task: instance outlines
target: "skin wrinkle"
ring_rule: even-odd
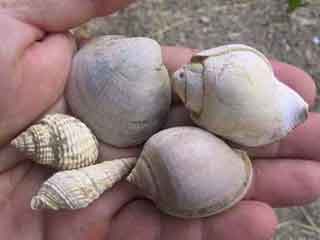
[[[26,166],[27,164],[27,168],[23,170],[24,172],[20,178],[19,179],[11,180],[12,182],[12,188],[7,194],[8,197],[7,202],[10,203],[13,199],[16,192],[23,183],[25,179],[29,176],[32,171],[34,167],[35,166],[31,163],[25,163]],[[11,177],[13,178],[14,172],[10,173],[6,173]],[[21,165],[22,168],[25,165]]]

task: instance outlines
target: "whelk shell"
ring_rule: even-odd
[[[190,64],[185,65],[176,72],[173,77],[173,88],[191,112],[191,117],[196,124],[212,132],[237,143],[246,146],[258,146],[272,143],[279,140],[285,136],[294,128],[301,123],[306,120],[308,113],[308,105],[296,92],[278,80],[275,76],[271,65],[264,55],[255,49],[244,45],[227,45],[203,51],[193,56]]]
[[[91,202],[95,200],[106,190],[112,188],[115,184],[128,175],[136,162],[136,158],[128,158],[126,159],[122,159],[110,161],[106,161],[98,164],[79,169],[58,172],[46,181],[41,187],[36,196],[33,197],[31,203],[31,208],[35,210],[46,208],[54,210],[65,209],[78,209],[87,207]]]
[[[58,169],[74,169],[84,167],[95,163],[98,157],[98,141],[87,126],[77,119],[68,115],[60,114],[50,114],[45,116],[35,124],[30,127],[11,142],[18,150],[24,153],[34,161],[40,164],[46,165]]]

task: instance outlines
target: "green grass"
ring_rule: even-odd
[[[288,0],[289,7],[288,11],[289,9],[289,12],[291,12],[300,7],[305,5],[304,1],[302,0]]]

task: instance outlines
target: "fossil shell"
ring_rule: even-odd
[[[170,80],[166,69],[162,62],[161,48],[157,42],[151,39],[145,38],[125,38],[113,39],[107,36],[97,38],[89,42],[78,52],[74,58],[70,80],[67,89],[67,100],[73,113],[86,123],[95,134],[102,142],[119,147],[126,147],[138,145],[145,141],[156,132],[165,124],[169,111],[171,100],[171,91]]]
[[[256,146],[268,144],[276,141],[287,135],[290,131],[307,118],[308,110],[308,105],[296,92],[276,79],[271,65],[264,55],[258,51],[250,47],[243,45],[227,45],[201,52],[192,57],[191,63],[180,68],[173,76],[173,86],[174,90],[180,97],[191,112],[191,117],[196,124],[214,133],[240,144],[247,146]]]
[[[19,151],[23,152],[34,161],[40,164],[47,165],[57,169],[72,169],[84,167],[95,163],[98,157],[98,143],[95,137],[89,129],[82,122],[75,118],[64,114],[51,114],[47,115],[34,125],[21,134],[11,142]]]
[[[205,217],[211,215],[216,214],[229,208],[241,200],[247,191],[250,185],[252,177],[252,169],[250,161],[245,152],[234,150],[227,146],[223,141],[206,131],[195,127],[177,127],[164,130],[151,137],[147,142],[135,167],[127,179],[132,183],[138,186],[161,210],[167,214],[184,218],[192,218]]]
[[[111,188],[128,174],[134,166],[136,162],[136,158],[129,158],[123,159],[102,162],[102,163],[75,170],[62,171],[55,174],[42,185],[36,196],[33,197],[31,201],[31,208],[36,210],[39,209],[49,209],[53,210],[66,209],[78,209],[86,207],[95,200],[105,191]]]

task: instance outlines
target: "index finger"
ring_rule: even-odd
[[[0,7],[0,11],[6,13],[24,22],[39,28],[47,32],[61,32],[77,26],[95,17],[107,15],[112,13],[119,9],[123,8],[135,0],[80,0],[82,1],[74,0],[63,1],[57,0],[31,0],[27,1],[7,1],[2,6],[0,2]],[[1,8],[5,8],[2,11]]]

